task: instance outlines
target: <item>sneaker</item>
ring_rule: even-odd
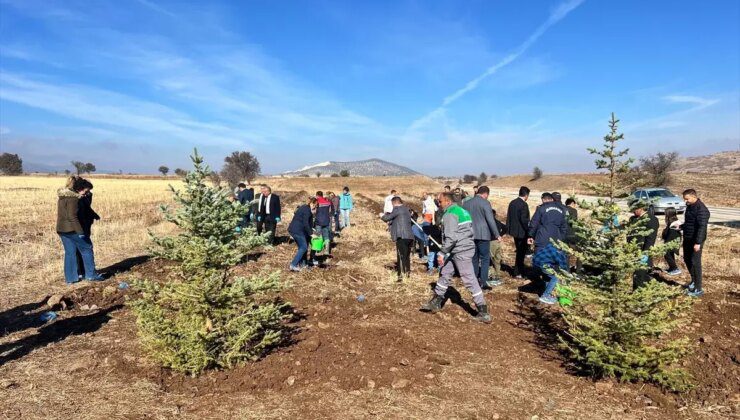
[[[676,276],[681,274],[683,272],[679,269],[674,269],[676,270],[672,270],[665,272],[669,275],[672,276]]]
[[[693,291],[695,287],[694,288],[694,284],[692,281],[690,284],[686,286],[689,291]]]
[[[503,285],[503,281],[502,280],[497,278],[492,278],[494,279],[490,279],[487,281],[487,285],[490,287],[494,287]]]
[[[85,280],[94,282],[101,281],[105,280],[105,279],[101,274],[97,273],[92,277],[90,278],[85,278]]]
[[[539,301],[545,304],[552,305],[557,303],[557,299],[554,296],[550,295],[544,296],[544,295],[539,298]]]
[[[687,295],[691,297],[696,298],[700,297],[704,294],[703,290],[691,290],[687,292]]]
[[[513,277],[516,279],[523,279],[523,276],[521,274],[517,274]]]
[[[297,267],[297,266],[290,265],[290,271],[295,272],[299,272],[303,269],[301,267]]]
[[[69,281],[65,281],[66,284],[68,285],[72,285],[77,283],[81,281],[81,278],[76,279],[78,280]]]

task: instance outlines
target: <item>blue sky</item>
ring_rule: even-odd
[[[327,160],[388,159],[431,175],[473,173],[526,173],[536,164],[549,173],[592,170],[592,159],[584,148],[600,144],[611,111],[618,113],[627,144],[637,156],[666,150],[694,156],[740,147],[740,1],[600,1],[596,0],[516,1],[248,1],[224,2],[133,0],[64,1],[0,0],[0,152],[20,153],[24,161],[66,167],[70,160],[92,161],[106,171],[154,172],[159,165],[187,168],[189,152],[196,146],[216,169],[231,150],[249,150],[259,158],[266,173],[276,173]]]

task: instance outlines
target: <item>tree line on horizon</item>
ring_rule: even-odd
[[[655,154],[641,158],[638,164],[631,167],[628,175],[633,179],[635,187],[652,186],[658,187],[665,186],[671,181],[670,171],[676,167],[680,156],[677,152],[660,152]],[[223,181],[234,187],[240,182],[251,183],[261,172],[260,164],[256,156],[249,152],[243,151],[235,151],[224,158],[224,165],[220,172],[212,171],[210,177],[211,181],[219,183]],[[0,153],[0,175],[23,175],[23,162],[19,154]],[[497,179],[499,175],[482,172],[478,175],[466,174],[460,179],[460,183],[476,183],[480,186],[491,179]],[[76,175],[89,174],[98,171],[94,163],[74,160],[70,162]],[[540,180],[544,175],[543,170],[536,165],[532,171],[531,181]],[[350,172],[346,169],[330,175],[330,177],[350,177]],[[177,177],[185,177],[189,171],[177,167],[173,172]],[[170,167],[162,165],[156,170],[166,177],[170,172]],[[64,173],[68,175],[73,172],[65,168]],[[321,177],[323,173],[317,172],[315,177]],[[307,173],[300,177],[310,177]]]

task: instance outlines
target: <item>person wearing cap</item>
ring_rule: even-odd
[[[652,257],[646,253],[654,246],[656,242],[659,225],[659,221],[652,212],[647,211],[648,203],[643,200],[638,200],[631,204],[633,215],[630,219],[629,223],[633,225],[640,225],[645,229],[650,231],[645,235],[636,235],[628,239],[636,243],[640,248],[643,253],[641,259],[642,267],[634,272],[633,277],[633,290],[646,285],[650,280],[650,272],[653,267]]]
[[[546,284],[545,290],[539,298],[540,302],[547,304],[553,304],[558,301],[552,294],[558,282],[557,269],[568,269],[565,253],[554,246],[552,241],[564,241],[567,234],[566,212],[561,205],[554,201],[552,194],[546,192],[541,195],[542,203],[535,212],[529,225],[529,235],[528,244],[535,244],[535,253],[532,261],[534,267],[540,270],[540,274],[546,275],[549,279]]]

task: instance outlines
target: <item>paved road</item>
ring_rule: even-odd
[[[732,207],[708,207],[711,214],[710,223],[721,224],[734,227],[740,227],[740,208]],[[517,196],[519,190],[512,190],[500,188],[491,188],[491,195],[494,196],[504,197],[508,196],[513,198]],[[597,200],[597,197],[579,195],[578,198],[593,202]],[[538,197],[542,192],[536,191],[531,191],[531,197]],[[621,200],[620,205],[625,209],[627,209],[627,205],[626,200]]]

